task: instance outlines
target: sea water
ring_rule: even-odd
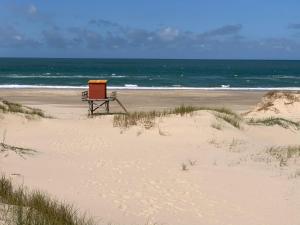
[[[87,86],[88,80],[95,79],[103,79],[108,80],[108,86],[113,88],[128,89],[231,89],[235,90],[244,89],[253,89],[262,90],[281,89],[300,90],[300,61],[292,60],[219,60],[159,59],[59,59],[37,58],[0,58],[0,88],[20,88],[24,87],[37,88],[41,87],[46,88],[82,88]]]

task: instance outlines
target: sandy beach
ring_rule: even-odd
[[[7,100],[42,109],[46,114],[54,118],[37,118],[29,119],[20,113],[0,113],[0,136],[5,133],[5,143],[37,150],[35,154],[21,157],[13,152],[0,153],[0,171],[10,178],[17,185],[25,185],[32,189],[44,191],[57,199],[71,203],[82,212],[92,217],[100,224],[119,224],[212,225],[300,225],[300,165],[297,153],[287,156],[285,149],[289,146],[300,146],[300,130],[291,123],[287,123],[289,127],[260,125],[251,125],[248,119],[275,116],[293,120],[295,123],[300,121],[300,101],[296,95],[291,103],[289,97],[275,96],[271,105],[263,109],[257,105],[266,92],[234,91],[154,91],[122,90],[118,91],[118,97],[130,112],[169,109],[181,105],[203,107],[228,107],[240,115],[246,112],[238,121],[240,127],[233,126],[216,112],[209,110],[201,110],[185,115],[172,115],[156,118],[150,127],[140,124],[127,127],[113,126],[114,115],[100,116],[91,118],[87,118],[87,105],[80,100],[81,90],[23,89],[0,89],[0,97]],[[112,111],[117,112],[122,110],[116,105],[112,105]]]
[[[245,111],[256,104],[267,91],[214,91],[192,90],[110,90],[109,94],[113,91],[117,92],[118,97],[130,112],[138,111],[162,110],[176,107],[182,105],[221,107],[228,107],[237,111]],[[81,116],[85,117],[87,114],[87,103],[81,101],[81,93],[84,89],[34,89],[0,89],[0,96],[5,99],[34,107],[40,108],[50,113],[51,115],[64,118],[76,117]],[[112,112],[119,112],[123,110],[115,103],[111,103]]]
[[[300,1],[192,1],[96,1],[66,1],[62,0],[42,1],[0,0],[0,225],[300,225],[300,22],[299,15]]]

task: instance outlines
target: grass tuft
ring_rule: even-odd
[[[149,112],[136,112],[125,114],[118,115],[114,115],[113,121],[113,125],[119,127],[123,127],[127,128],[131,126],[135,126],[136,125],[141,124],[146,128],[150,128],[154,125],[154,121],[156,117],[160,117],[161,115],[161,113],[156,111],[151,111]]]
[[[183,105],[170,110],[161,111],[139,112],[127,113],[129,114],[114,115],[113,121],[113,125],[117,127],[124,127],[126,128],[140,124],[144,126],[149,129],[154,126],[156,117],[157,118],[172,115],[178,115],[183,116],[189,114],[191,114],[196,111],[206,110],[207,111],[212,111],[216,113],[216,116],[222,119],[236,127],[240,129],[239,122],[241,120],[240,116],[229,109],[223,108],[198,107],[192,106],[185,106]]]
[[[171,115],[173,114],[182,116],[186,114],[190,114],[198,109],[195,107],[182,105],[171,110],[159,111],[139,112],[135,112],[126,114],[114,115],[113,121],[113,125],[117,127],[123,127],[127,128],[131,126],[135,126],[136,125],[141,124],[146,128],[148,129],[154,126],[155,122],[155,119],[161,117]]]
[[[181,170],[184,171],[188,171],[188,168],[186,164],[184,163],[182,163],[181,166]]]
[[[203,110],[212,111],[224,114],[230,115],[237,118],[241,118],[240,117],[237,113],[234,112],[230,109],[223,107],[219,108],[209,107],[201,107],[197,109],[199,110]]]
[[[194,111],[198,111],[199,109],[199,108],[192,106],[186,106],[182,105],[178,107],[177,107],[172,110],[169,111],[168,114],[172,114],[184,116],[186,114],[190,114],[194,112]]]
[[[282,127],[286,129],[290,128],[290,127],[298,129],[300,129],[300,123],[290,120],[278,117],[268,117],[270,118],[257,119],[251,118],[248,122],[249,125],[259,125],[272,126],[277,125]]]
[[[47,117],[44,112],[40,109],[24,106],[18,103],[11,102],[6,100],[1,100],[0,98],[0,110],[5,113],[20,113],[28,115],[37,115],[37,116],[46,118]]]
[[[288,91],[290,92],[276,91],[271,91],[267,93],[262,97],[264,97],[270,99],[277,99],[279,97],[284,97],[290,101],[292,102],[299,101],[299,99],[296,94],[300,94],[300,92],[299,91],[295,92],[292,92]]]
[[[298,145],[294,146],[290,146],[278,147],[271,147],[267,149],[267,153],[279,161],[281,167],[287,165],[288,160],[292,158],[296,158],[300,157],[300,146]]]
[[[241,129],[241,125],[240,124],[241,118],[239,117],[234,116],[230,114],[216,113],[215,116],[220,119],[221,119],[230,124],[234,127],[240,129]]]
[[[202,107],[198,109],[201,110],[213,111],[216,118],[220,119],[230,124],[234,127],[240,129],[241,129],[241,127],[240,123],[242,120],[241,116],[238,114],[229,109],[223,107],[221,108],[214,108],[206,107]],[[213,127],[217,129],[219,128]]]
[[[0,177],[0,202],[2,203],[2,207],[6,205],[7,209],[4,215],[1,215],[3,221],[4,219],[5,224],[19,225],[87,225],[91,225],[95,224],[92,220],[78,215],[78,211],[72,206],[67,204],[62,203],[51,198],[47,195],[41,192],[37,191],[30,192],[22,186],[16,189],[14,189],[11,181],[4,176]]]

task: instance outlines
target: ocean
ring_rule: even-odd
[[[264,90],[279,89],[300,90],[300,61],[276,60],[196,60],[162,59],[59,59],[37,58],[0,58],[0,88],[82,88],[87,86],[88,79],[104,79],[108,80],[108,86],[112,88],[127,89],[225,89],[241,90],[245,89]]]

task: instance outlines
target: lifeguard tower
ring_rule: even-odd
[[[105,112],[108,113],[110,112],[109,105],[110,101],[116,101],[126,113],[128,113],[126,109],[122,103],[117,99],[117,95],[116,92],[112,92],[111,96],[107,96],[107,80],[89,80],[88,83],[88,91],[86,91],[82,92],[82,101],[87,101],[89,106],[89,114],[94,116],[94,112],[98,109],[103,106],[105,108]]]

